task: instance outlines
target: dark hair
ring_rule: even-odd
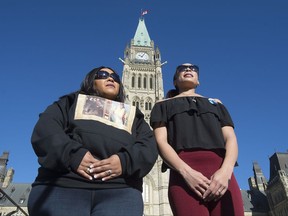
[[[89,94],[87,95],[101,96],[98,91],[94,88],[94,83],[95,77],[98,72],[99,71],[104,68],[107,68],[111,70],[115,73],[118,74],[112,68],[104,66],[100,66],[100,67],[92,69],[85,77],[81,84],[80,91],[80,93]],[[122,82],[120,82],[119,85],[119,91],[117,96],[115,100],[116,101],[120,102],[124,102],[125,100],[124,88]]]
[[[179,94],[178,88],[176,86],[175,89],[170,89],[166,94],[166,98],[171,98]]]

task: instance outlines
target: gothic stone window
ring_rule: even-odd
[[[132,105],[137,107],[140,108],[140,98],[138,97],[134,97],[132,101]]]
[[[141,78],[142,78],[140,74],[138,77],[138,88],[141,88]]]
[[[153,99],[149,98],[147,100],[146,98],[145,106],[145,110],[152,110],[152,100]]]
[[[133,73],[131,80],[131,85],[133,89],[135,86],[135,75]]]
[[[152,74],[149,79],[149,85],[150,89],[153,89],[153,79]]]
[[[146,89],[147,87],[147,77],[145,76],[143,80],[143,88]]]

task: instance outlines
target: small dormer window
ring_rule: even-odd
[[[20,198],[19,203],[19,204],[23,204],[25,202],[25,198]]]

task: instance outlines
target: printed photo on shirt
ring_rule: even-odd
[[[96,96],[80,94],[78,96],[75,113],[75,119],[82,120],[93,120],[98,121],[111,126],[115,127],[119,129],[125,130],[131,134],[131,130],[136,110],[135,106],[133,106],[123,103],[115,101],[110,100]]]

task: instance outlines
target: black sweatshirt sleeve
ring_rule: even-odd
[[[134,123],[134,127],[135,131],[133,129],[133,134],[136,138],[135,144],[122,149],[118,154],[120,158],[122,166],[123,174],[125,176],[133,176],[139,178],[141,178],[148,174],[152,168],[158,156],[158,152],[156,142],[152,131],[147,123],[145,122],[143,114],[137,109],[136,115],[136,119]]]
[[[32,134],[31,141],[33,148],[38,158],[39,164],[44,168],[49,169],[60,172],[68,172],[70,169],[75,170],[77,169],[82,159],[88,150],[82,148],[82,144],[75,141],[70,138],[65,132],[65,128],[69,119],[68,114],[68,98],[64,97],[58,101],[47,107],[47,108],[44,112],[40,114],[39,119],[35,126]]]

